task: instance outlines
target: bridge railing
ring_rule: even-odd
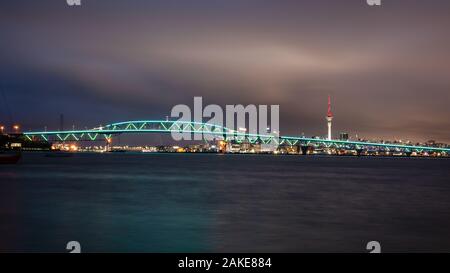
[[[40,140],[61,142],[68,141],[94,141],[111,139],[115,135],[137,133],[181,133],[209,135],[214,137],[219,140],[235,141],[239,143],[246,141],[250,143],[260,143],[264,144],[273,143],[277,145],[304,146],[314,146],[333,147],[337,149],[366,149],[395,150],[411,152],[421,152],[425,151],[450,153],[450,149],[446,148],[385,143],[334,140],[289,136],[283,136],[277,137],[272,135],[256,134],[251,134],[237,131],[221,126],[213,124],[197,122],[175,121],[151,120],[143,120],[141,121],[129,121],[110,124],[102,127],[84,130],[55,131],[25,132],[23,133],[26,138],[30,140]]]

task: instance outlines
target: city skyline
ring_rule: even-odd
[[[450,81],[446,73],[450,68],[448,49],[450,40],[446,34],[450,20],[446,12],[450,6],[446,1],[395,3],[385,2],[382,7],[370,7],[358,0],[339,3],[332,1],[286,1],[278,3],[205,1],[191,1],[187,3],[176,1],[136,1],[85,1],[81,7],[67,7],[63,1],[41,1],[37,4],[20,1],[5,3],[0,13],[0,29],[6,38],[0,45],[0,59],[4,65],[0,68],[2,99],[1,122],[18,122],[25,129],[58,128],[60,113],[65,115],[67,127],[93,127],[110,122],[140,119],[164,119],[175,104],[191,104],[193,96],[202,95],[207,104],[280,104],[280,127],[284,134],[326,135],[326,97],[331,94],[333,101],[333,137],[343,132],[371,139],[426,141],[430,139],[449,143]]]

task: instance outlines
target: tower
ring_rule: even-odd
[[[328,135],[327,139],[329,140],[333,139],[332,138],[331,130],[332,126],[333,115],[331,111],[331,98],[329,94],[328,99],[328,109],[326,118],[328,126]]]

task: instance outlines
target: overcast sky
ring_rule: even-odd
[[[4,94],[0,99],[0,123],[10,122],[10,115],[26,129],[59,128],[59,113],[64,113],[67,126],[74,124],[80,128],[133,119],[164,119],[176,103],[192,105],[194,96],[203,96],[204,104],[279,104],[281,134],[326,135],[327,94],[332,95],[335,134],[342,131],[368,138],[373,138],[450,141],[450,0],[383,0],[382,7],[370,7],[362,0],[295,0],[291,1],[239,0],[163,0],[82,0],[82,7],[68,7],[64,0],[12,0],[2,2],[0,9],[0,87]]]

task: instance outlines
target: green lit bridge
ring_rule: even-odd
[[[415,152],[419,153],[426,152],[432,152],[450,154],[450,148],[445,148],[396,144],[353,141],[330,140],[317,138],[312,138],[289,136],[277,136],[269,134],[252,134],[229,129],[225,127],[208,123],[177,121],[149,120],[142,120],[138,121],[130,121],[115,123],[97,128],[82,130],[56,131],[24,132],[23,134],[28,140],[33,141],[65,142],[74,141],[109,141],[115,136],[122,134],[166,133],[200,134],[212,136],[216,140],[234,141],[240,143],[246,141],[253,143],[269,144],[307,147],[321,147],[352,150],[371,150],[396,151],[408,153]]]

